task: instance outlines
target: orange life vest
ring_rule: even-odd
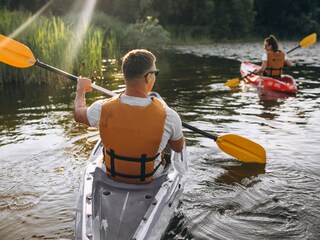
[[[152,102],[147,107],[136,106],[132,106],[120,102],[120,94],[104,103],[101,110],[100,123],[100,136],[104,146],[105,158],[105,162],[107,170],[107,174],[113,179],[123,182],[132,183],[148,183],[152,181],[154,173],[161,164],[155,167],[155,160],[159,155],[158,151],[163,134],[166,115],[165,107],[157,98],[152,98]]]
[[[276,52],[272,51],[268,51],[267,54],[267,67],[265,71],[264,75],[274,77],[280,77],[282,72],[283,67],[285,62],[285,56],[284,52],[278,51]]]

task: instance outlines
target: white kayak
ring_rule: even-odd
[[[79,191],[79,195],[76,210],[76,224],[75,229],[76,239],[97,239],[124,240],[128,239],[141,240],[161,239],[165,233],[173,216],[178,206],[184,187],[187,169],[187,165],[186,152],[185,148],[181,153],[171,152],[171,164],[168,164],[163,173],[148,184],[129,184],[114,181],[107,176],[102,153],[103,146],[101,141],[99,141],[90,155]]]

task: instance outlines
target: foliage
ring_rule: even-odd
[[[101,29],[103,29],[104,34],[103,38],[103,51],[102,53],[105,58],[112,59],[116,58],[119,55],[120,51],[120,43],[119,43],[121,39],[124,35],[126,30],[127,24],[124,24],[123,22],[116,18],[106,14],[100,11],[98,11],[94,13],[91,21],[91,25],[97,27]]]
[[[69,56],[72,51],[73,44],[71,39],[79,38],[69,25],[65,24],[61,17],[52,16],[48,17],[40,16],[29,24],[15,39],[27,45],[33,52],[35,57],[48,64],[72,73],[85,75],[89,75],[96,71],[100,71],[102,63],[103,32],[100,28],[90,27],[87,30],[78,53],[74,58],[72,62],[68,62],[66,57]],[[19,69],[0,64],[0,85],[9,82],[30,82],[40,84],[56,80],[58,76],[49,72],[39,68],[25,69]],[[10,12],[4,9],[0,9],[0,32],[5,35],[9,36],[15,28],[16,29],[26,21],[31,18],[31,13],[24,11],[14,11]]]
[[[103,34],[101,30],[96,30],[93,28],[89,28],[82,42],[78,56],[74,62],[73,66],[76,71],[76,75],[91,76],[94,72],[98,71],[101,72],[102,58],[103,35]]]
[[[145,21],[139,21],[134,24],[130,24],[128,27],[121,45],[127,49],[138,48],[156,49],[164,47],[168,44],[170,40],[170,36],[168,32],[160,25],[158,19],[153,19],[152,17],[148,17]]]
[[[256,32],[263,35],[267,35],[271,33],[281,37],[296,37],[300,38],[305,35],[309,34],[313,32],[319,32],[320,26],[320,1],[306,0],[302,1],[298,0],[284,0],[280,1],[274,0],[255,0],[255,8],[257,12],[255,27]]]
[[[212,13],[215,17],[212,21],[211,32],[211,36],[216,39],[222,38],[233,39],[237,39],[245,37],[249,34],[253,26],[254,20],[253,0],[241,0],[243,1],[235,0],[227,0],[223,1],[215,1],[215,7]]]
[[[227,39],[242,38],[251,33],[254,25],[254,15],[255,17],[253,0],[226,0],[222,1],[218,0],[203,0],[199,1],[185,0],[178,0],[174,1],[166,0],[154,0],[154,6],[158,8],[160,12],[159,17],[160,22],[162,22],[165,28],[173,29],[171,30],[177,38],[183,38],[186,36],[186,32],[191,34],[190,37],[195,39],[208,38],[221,40],[222,39]]]
[[[133,23],[140,20],[146,19],[147,16],[154,16],[157,12],[157,10],[152,6],[154,1],[155,0],[104,0],[102,1],[97,1],[97,9],[98,9],[106,13],[107,15],[119,18],[123,22],[128,24]]]
[[[103,29],[107,31],[112,30],[120,41],[123,37],[123,30],[127,29],[127,25],[143,21],[149,16],[159,20],[159,23],[175,37],[190,38],[209,38],[217,40],[226,39],[236,39],[259,35],[264,36],[272,33],[278,36],[290,38],[303,36],[312,32],[319,32],[320,18],[320,1],[308,0],[283,0],[281,1],[273,0],[175,0],[105,0],[101,1],[97,1],[96,9],[106,14],[98,14],[97,19],[104,19],[109,18],[109,20],[102,22],[98,20],[96,23],[103,26]],[[48,11],[55,15],[64,15],[72,10],[75,12],[84,5],[85,0],[53,0]],[[0,0],[0,4],[10,9],[19,9],[24,8],[36,13],[48,0]],[[112,25],[108,22],[115,23],[115,27],[111,29]]]

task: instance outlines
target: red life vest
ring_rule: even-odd
[[[274,77],[280,77],[282,72],[283,67],[285,62],[285,55],[283,52],[279,51],[276,52],[272,51],[268,51],[267,54],[267,67],[265,71],[264,75]]]
[[[155,160],[159,155],[158,151],[163,134],[166,115],[165,107],[157,98],[152,98],[152,102],[147,107],[136,106],[132,106],[120,102],[120,94],[104,103],[101,110],[100,123],[100,136],[104,145],[105,153],[105,162],[107,170],[107,174],[113,179],[123,182],[130,183],[148,183],[152,181],[154,173],[160,164],[155,168]]]

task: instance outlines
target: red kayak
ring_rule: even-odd
[[[240,67],[240,69],[241,75],[245,78],[243,78],[246,83],[249,83],[256,86],[256,87],[263,88],[279,92],[291,93],[295,93],[298,91],[296,82],[295,81],[291,76],[287,75],[283,75],[282,74],[280,78],[275,78],[264,76],[263,76],[252,74],[249,73],[260,67],[257,65],[253,64],[249,62],[243,62]]]

